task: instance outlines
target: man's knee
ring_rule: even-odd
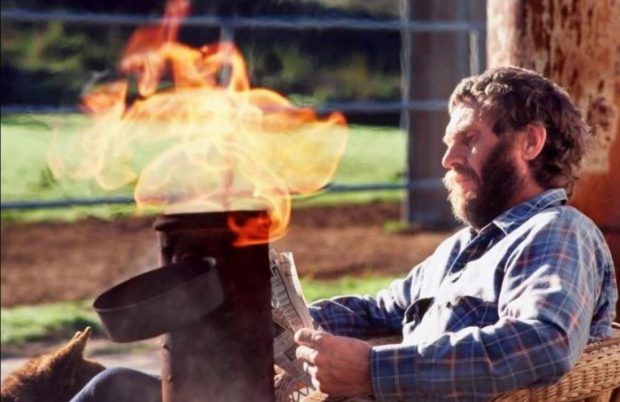
[[[106,369],[95,376],[91,380],[70,402],[96,402],[129,401],[161,402],[161,382],[159,377],[141,372],[131,369],[119,367],[115,367]]]

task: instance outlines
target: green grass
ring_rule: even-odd
[[[59,132],[63,136],[70,136],[89,123],[86,116],[75,114],[61,115],[5,115],[0,120],[1,137],[2,201],[33,200],[55,200],[67,198],[88,198],[118,196],[131,196],[132,188],[126,187],[110,193],[99,188],[92,180],[82,181],[55,178],[47,165],[47,152],[54,132]],[[392,183],[401,181],[405,165],[406,136],[397,128],[379,128],[363,126],[351,126],[348,145],[332,182],[348,184],[379,183]],[[112,219],[117,216],[126,216],[135,212],[133,206],[115,206],[78,207],[25,211],[2,211],[2,220],[75,220],[89,215],[104,219]],[[398,200],[403,196],[403,191],[383,191],[344,193],[332,193],[324,191],[307,197],[294,197],[294,207],[330,204],[366,202],[379,199]]]
[[[20,345],[28,342],[58,339],[70,339],[76,331],[82,330],[88,325],[96,332],[101,332],[101,326],[94,312],[90,311],[89,302],[83,301],[73,301],[31,306],[21,306],[13,308],[1,308],[1,343],[3,347],[7,345]]]
[[[374,296],[380,290],[385,288],[396,278],[392,277],[378,277],[374,276],[362,277],[350,277],[348,276],[333,280],[301,279],[302,286],[307,303],[321,299],[328,298],[338,295],[369,295]]]
[[[1,344],[3,348],[8,346],[17,347],[29,342],[42,341],[69,340],[77,330],[83,330],[86,326],[90,326],[95,334],[104,332],[96,314],[90,307],[92,303],[88,301],[73,301],[39,305],[14,307],[14,308],[1,308]],[[373,295],[379,290],[386,287],[394,278],[388,277],[367,277],[363,278],[351,277],[345,277],[340,279],[328,281],[301,278],[302,285],[307,302],[311,302],[320,299],[345,294]]]

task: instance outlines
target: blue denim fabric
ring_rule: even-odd
[[[70,402],[162,402],[161,384],[161,380],[159,376],[144,373],[131,369],[119,367],[106,369],[94,377]]]

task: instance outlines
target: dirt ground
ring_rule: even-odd
[[[3,307],[56,301],[93,298],[109,287],[137,274],[157,267],[159,248],[155,232],[152,228],[153,218],[142,217],[111,221],[89,219],[74,223],[61,223],[1,224],[1,303]],[[372,204],[338,207],[319,207],[293,210],[290,230],[284,238],[272,243],[276,250],[293,252],[300,275],[328,279],[336,278],[345,274],[374,274],[379,275],[405,273],[414,265],[431,253],[451,232],[417,232],[397,233],[385,231],[386,222],[397,221],[400,216],[400,203],[377,202]]]

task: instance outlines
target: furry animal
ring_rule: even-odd
[[[67,344],[52,354],[45,354],[30,360],[10,374],[3,382],[0,391],[1,402],[67,402],[93,377],[106,367],[98,363],[84,358],[83,353],[88,340],[91,334],[91,330],[88,326],[84,331],[78,331]]]

